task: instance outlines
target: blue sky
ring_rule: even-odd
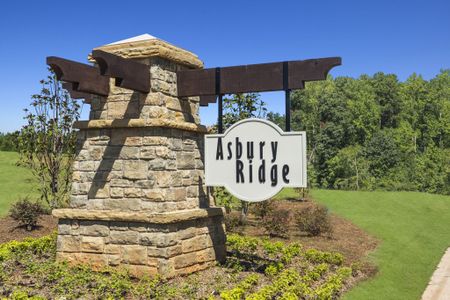
[[[30,95],[39,91],[39,80],[46,75],[45,56],[54,55],[83,62],[92,48],[141,34],[148,33],[195,53],[204,61],[206,67],[224,66],[336,56],[342,56],[343,65],[332,70],[332,76],[358,76],[363,73],[370,74],[379,71],[397,74],[402,81],[413,72],[421,74],[429,80],[443,68],[450,68],[450,1],[383,1],[210,1],[21,1],[3,1],[0,8],[0,132],[18,130],[23,123],[23,109],[29,104]],[[283,95],[279,93],[262,93],[263,99],[267,101],[269,110],[283,112]],[[216,106],[201,109],[202,123],[211,124],[216,119]],[[89,107],[85,106],[84,117]]]

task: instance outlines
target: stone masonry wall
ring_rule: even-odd
[[[73,167],[73,183],[71,201],[71,207],[75,208],[98,209],[113,209],[143,211],[160,212],[209,207],[209,198],[204,184],[203,163],[203,134],[167,128],[120,128],[118,129],[95,129],[83,130],[79,132],[80,149]]]
[[[58,258],[78,263],[90,263],[95,269],[107,266],[121,266],[127,268],[134,276],[162,274],[168,277],[191,273],[208,267],[214,264],[216,260],[223,260],[225,256],[225,248],[221,245],[225,243],[221,216],[211,218],[206,218],[173,224],[151,224],[134,222],[63,220],[58,224]]]

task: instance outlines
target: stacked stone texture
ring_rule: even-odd
[[[77,156],[73,166],[73,182],[70,209],[55,210],[54,215],[59,217],[57,257],[73,263],[89,263],[95,268],[106,266],[124,267],[136,275],[159,273],[167,277],[188,273],[208,267],[225,257],[225,237],[222,212],[210,206],[210,198],[204,185],[203,158],[203,135],[206,129],[199,124],[198,107],[198,98],[194,97],[181,99],[177,97],[176,80],[176,71],[189,67],[184,64],[161,57],[148,57],[137,60],[148,65],[151,79],[151,93],[145,94],[116,87],[112,78],[109,97],[92,97],[90,121],[76,124],[80,129],[78,139],[79,144]],[[159,214],[158,221],[153,222],[151,217]],[[129,212],[135,212],[131,217],[122,217]],[[199,210],[207,210],[206,214],[199,214]]]

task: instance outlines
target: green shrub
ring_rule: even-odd
[[[275,209],[263,218],[263,225],[267,233],[271,236],[286,237],[288,230],[290,218],[290,211],[285,209]]]
[[[325,252],[320,251],[313,249],[308,249],[304,254],[306,259],[311,262],[316,263],[326,263],[334,265],[342,265],[344,259],[343,255],[339,253]]]
[[[238,300],[243,299],[243,297],[248,291],[250,289],[258,283],[259,277],[257,274],[252,274],[248,276],[247,276],[244,280],[237,284],[234,288],[221,292],[220,295],[221,299],[226,300]]]
[[[236,214],[228,213],[230,214],[225,214],[224,219],[225,226],[227,231],[232,232],[237,231],[237,230],[241,224],[239,216],[235,215]]]
[[[15,255],[25,255],[29,253],[37,255],[41,255],[45,254],[48,255],[52,255],[56,253],[56,233],[46,236],[39,238],[27,238],[23,241],[20,242],[15,240],[4,244],[0,244],[0,263],[10,258]]]
[[[274,204],[272,199],[269,200],[258,202],[252,205],[252,213],[258,217],[260,218],[264,218],[274,210]]]
[[[45,209],[40,203],[31,201],[29,198],[24,198],[13,204],[10,210],[10,215],[14,220],[18,221],[20,225],[25,226],[28,231],[30,231],[35,227],[36,227],[39,216],[45,213]]]
[[[332,227],[329,216],[327,208],[322,205],[313,204],[315,205],[309,205],[301,209],[295,216],[295,221],[300,231],[308,233],[308,235],[313,236],[317,236],[323,233],[330,235],[332,234]]]

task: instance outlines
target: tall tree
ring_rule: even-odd
[[[398,120],[398,116],[400,112],[400,108],[401,104],[399,92],[399,82],[397,76],[394,74],[385,74],[382,72],[378,72],[372,77],[371,82],[375,93],[375,97],[379,104],[381,109],[380,128],[391,127],[396,127]]]

